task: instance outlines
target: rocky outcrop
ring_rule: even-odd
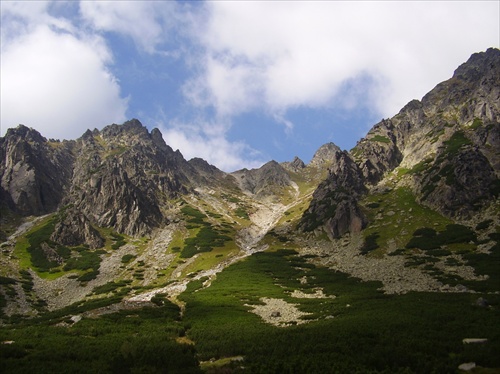
[[[389,120],[383,120],[373,127],[365,138],[358,142],[352,153],[356,158],[357,162],[367,184],[374,185],[380,181],[387,172],[392,170],[399,165],[403,157],[401,152],[397,145],[397,136],[394,130],[394,124]]]
[[[287,170],[296,173],[300,173],[306,166],[304,162],[298,157],[297,156],[290,162],[285,162],[281,163],[281,166]]]
[[[55,227],[50,239],[56,243],[68,246],[76,246],[84,244],[88,245],[92,249],[100,248],[104,246],[104,240],[96,229],[92,225],[87,217],[82,213],[73,208],[64,209],[63,215]]]
[[[304,214],[299,224],[299,229],[306,232],[315,230],[319,227],[323,227],[330,238],[336,238],[340,237],[346,233],[355,233],[360,231],[366,226],[367,220],[365,216],[358,205],[358,199],[366,190],[364,183],[364,179],[361,171],[354,161],[347,152],[338,150],[333,156],[331,165],[327,179],[320,184],[314,193],[310,206]]]
[[[75,242],[88,241],[93,247],[100,244],[91,227],[108,227],[126,235],[141,236],[168,223],[165,215],[171,200],[194,191],[200,186],[215,190],[222,187],[238,192],[238,188],[254,197],[282,196],[285,189],[299,194],[298,182],[315,183],[328,172],[326,179],[318,186],[308,209],[299,224],[301,231],[312,231],[322,226],[332,238],[360,230],[368,223],[357,203],[368,191],[380,183],[398,167],[400,182],[412,190],[417,200],[450,217],[468,217],[497,199],[500,191],[500,50],[490,49],[485,52],[472,55],[470,59],[456,70],[452,78],[439,84],[420,100],[412,100],[394,117],[380,121],[349,153],[330,143],[320,147],[307,167],[299,158],[283,164],[272,161],[257,169],[237,171],[228,175],[198,158],[187,162],[179,151],[175,151],[165,143],[159,129],[150,131],[137,120],[128,121],[121,125],[113,124],[101,130],[89,130],[76,141],[54,141],[45,139],[37,132],[24,126],[9,130],[4,138],[0,138],[0,206],[24,215],[38,215],[54,212],[64,206],[74,206],[73,221],[60,222],[53,240],[67,244],[73,234]],[[64,226],[76,225],[74,232]]]
[[[242,190],[261,197],[271,195],[275,193],[277,189],[290,186],[292,183],[290,177],[285,168],[275,161],[271,161],[257,169],[253,169],[251,170],[245,169],[231,173],[236,179],[236,180]]]
[[[466,218],[488,205],[498,197],[500,190],[500,100],[500,50],[490,49],[485,52],[472,55],[470,59],[456,70],[452,78],[438,85],[422,99],[422,109],[425,114],[425,122],[418,133],[415,129],[413,138],[419,138],[420,153],[427,150],[426,154],[413,162],[413,189],[419,201],[430,206],[449,217],[459,217]],[[432,143],[432,147],[426,146],[423,142]]]
[[[4,138],[0,138],[0,149],[2,160],[0,167],[1,184],[0,193],[2,205],[24,215],[38,215],[57,211],[62,206],[72,205],[75,210],[67,211],[76,215],[70,223],[76,225],[74,229],[66,227],[69,221],[60,223],[53,238],[62,244],[71,242],[80,243],[85,242],[91,246],[100,246],[99,238],[91,231],[91,225],[112,228],[119,232],[134,236],[148,234],[151,230],[167,223],[162,210],[168,205],[168,200],[181,194],[188,193],[194,185],[217,179],[219,175],[215,170],[190,165],[178,151],[174,152],[164,141],[159,130],[148,131],[138,120],[130,120],[121,125],[113,124],[101,130],[89,130],[80,138],[75,141],[48,141],[37,132],[24,126],[9,130]]]
[[[197,186],[207,186],[207,185],[216,187],[221,186],[236,188],[237,185],[235,179],[230,175],[222,171],[216,167],[210,164],[206,161],[200,158],[194,158],[188,161],[188,162],[192,169],[189,175],[189,177],[193,184]]]
[[[486,204],[498,197],[500,185],[494,169],[478,148],[469,144],[468,140],[460,133],[455,133],[455,136],[448,142],[456,142],[459,137],[464,144],[459,149],[453,152],[444,148],[432,162],[422,164],[422,170],[417,172],[413,175],[414,187],[419,200],[449,217],[458,218],[466,218]]]
[[[154,228],[164,225],[167,221],[162,212],[162,206],[166,204],[168,199],[187,192],[189,188],[189,180],[183,170],[191,168],[179,152],[175,152],[165,144],[158,130],[150,132],[136,119],[120,125],[111,125],[100,131],[87,132],[78,141],[77,159],[70,193],[65,202],[74,205],[94,224],[104,227],[111,227],[119,232],[134,236],[147,234]]]
[[[341,149],[333,143],[330,142],[323,145],[316,151],[314,155],[309,164],[309,166],[318,167],[324,167],[324,166],[328,167],[333,161],[337,152],[341,151]]]
[[[74,159],[72,150],[75,143],[71,142],[48,141],[35,130],[20,125],[16,128],[8,130],[5,137],[0,139],[0,192],[2,203],[12,210],[24,215],[41,215],[55,210],[59,205],[69,185],[71,176]]]
[[[489,48],[486,52],[474,53],[468,61],[458,67],[455,71],[452,78],[437,85],[433,90],[423,97],[422,102],[428,116],[453,111],[456,116],[457,122],[462,123],[470,122],[479,117],[484,122],[500,123],[500,88],[499,84],[500,58],[500,49]]]

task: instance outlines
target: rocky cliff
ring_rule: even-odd
[[[59,205],[69,187],[72,174],[73,165],[75,160],[73,150],[76,142],[69,142],[49,141],[38,132],[20,124],[17,128],[8,130],[5,137],[0,139],[0,204],[5,206],[23,215],[41,215],[55,210]]]
[[[52,212],[65,206],[70,206],[73,217],[70,222],[66,220],[59,223],[54,234],[55,241],[64,244],[89,244],[94,247],[102,243],[91,226],[112,228],[118,232],[135,236],[147,234],[153,229],[169,223],[163,211],[169,200],[179,195],[188,193],[195,186],[217,178],[223,173],[211,165],[196,162],[188,163],[178,151],[174,152],[164,141],[160,132],[156,128],[150,132],[137,120],[132,120],[120,125],[113,124],[101,130],[88,131],[76,141],[48,141],[36,131],[23,126],[8,131],[5,137],[0,139],[0,149],[2,160],[0,171],[2,204],[21,215],[39,215]]]
[[[271,161],[257,169],[249,170],[245,169],[231,173],[236,179],[236,180],[242,190],[260,197],[274,194],[276,192],[276,188],[281,188],[291,186],[291,180],[289,175],[284,167],[275,161]]]
[[[304,214],[298,228],[304,231],[310,231],[314,230],[320,226],[324,227],[327,234],[332,238],[338,238],[348,232],[360,232],[366,224],[367,220],[357,203],[358,198],[366,191],[363,175],[358,166],[347,152],[337,149],[330,161],[331,164],[328,176],[317,188],[313,195],[313,199],[309,207]]]

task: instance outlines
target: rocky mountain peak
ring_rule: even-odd
[[[36,143],[42,143],[47,142],[47,139],[40,134],[37,130],[28,127],[24,125],[20,124],[16,128],[12,128],[8,129],[4,139],[12,142],[13,141],[25,140],[26,141]]]
[[[71,224],[80,224],[79,238],[91,238],[91,225],[113,228],[121,233],[140,236],[166,223],[165,210],[169,200],[190,192],[201,186],[213,189],[226,186],[243,191],[254,197],[281,196],[284,191],[300,182],[316,184],[320,178],[325,178],[315,193],[301,227],[305,230],[323,222],[331,237],[358,230],[367,223],[357,203],[368,191],[381,183],[398,168],[409,174],[404,179],[419,201],[449,216],[455,214],[466,215],[498,194],[500,134],[500,51],[494,48],[474,55],[457,69],[452,78],[439,84],[420,100],[412,100],[394,117],[380,120],[349,153],[332,143],[323,144],[314,155],[308,168],[300,158],[280,164],[272,160],[259,168],[226,174],[201,159],[185,160],[181,153],[169,147],[158,129],[148,130],[138,119],[87,131],[76,141],[54,142],[46,139],[37,131],[22,125],[8,131],[5,137],[0,139],[1,177],[0,193],[3,204],[22,214],[40,214],[52,212],[65,205],[73,205],[76,218]],[[62,226],[57,230],[63,236],[70,231]],[[472,180],[470,175],[481,176]]]
[[[73,142],[49,142],[37,131],[20,124],[17,128],[8,130],[5,137],[0,139],[0,193],[3,205],[7,205],[10,209],[19,213],[28,215],[32,214],[37,215],[47,213],[57,208],[69,183],[71,175],[71,166],[74,160],[73,155]]]
[[[281,163],[281,166],[288,170],[292,172],[299,172],[307,166],[305,164],[299,157],[295,156],[293,160],[290,162],[285,162]]]
[[[330,164],[335,157],[336,153],[341,151],[341,149],[333,143],[330,142],[323,145],[317,150],[312,159],[310,163],[311,166],[322,166]]]
[[[289,175],[285,168],[277,162],[273,160],[265,164],[261,167],[257,169],[253,169],[249,170],[245,169],[231,173],[232,176],[235,177],[237,182],[241,189],[257,196],[264,196],[273,195],[275,187],[285,187],[291,185],[291,180]]]
[[[500,50],[495,48],[490,48],[486,51],[472,54],[468,60],[457,68],[454,73],[452,78],[460,79],[467,81],[473,81],[482,80],[496,70],[497,70],[500,58]]]
[[[147,128],[137,119],[133,119],[128,121],[127,121],[120,125],[116,124],[113,124],[105,127],[101,132],[102,136],[117,137],[124,134],[130,136],[136,135],[141,136],[148,136],[149,132]]]
[[[449,217],[469,217],[492,202],[500,193],[499,169],[500,129],[500,49],[490,49],[485,52],[475,54],[456,70],[452,78],[439,84],[419,101],[413,99],[394,117],[380,121],[357,144],[350,153],[355,165],[346,161],[342,167],[336,160],[332,165],[330,176],[317,188],[309,209],[305,213],[301,223],[302,230],[322,225],[330,236],[341,235],[342,230],[335,229],[332,218],[348,211],[339,203],[345,198],[338,193],[339,184],[342,179],[351,181],[353,175],[359,175],[363,185],[374,188],[398,167],[409,170],[408,178],[403,178],[406,187],[410,185],[418,201]],[[351,207],[357,207],[357,201],[351,199]],[[362,189],[357,189],[357,196],[362,196]],[[331,150],[331,146],[326,148],[326,154]],[[317,154],[322,154],[324,150],[320,149]],[[342,169],[347,166],[351,172]]]
[[[328,280],[358,285],[346,275],[382,284],[372,284],[374,298],[380,299],[378,292],[402,293],[410,291],[451,292],[498,292],[497,281],[500,181],[499,52],[491,50],[474,56],[448,80],[440,84],[422,99],[409,102],[396,116],[379,121],[349,153],[329,142],[319,149],[308,167],[297,156],[290,162],[279,163],[271,161],[258,168],[226,174],[199,157],[186,161],[180,152],[171,150],[158,129],[149,130],[136,120],[87,131],[76,141],[54,141],[23,125],[9,131],[0,141],[0,243],[1,251],[0,318],[21,313],[32,317],[45,306],[53,310],[72,304],[71,311],[82,310],[85,299],[95,305],[125,297],[120,303],[81,315],[57,317],[57,329],[72,329],[73,317],[86,318],[104,312],[159,302],[178,316],[166,300],[175,300],[190,281],[198,282],[188,293],[192,296],[210,286],[216,275],[221,283],[241,274],[230,273],[241,268],[245,275],[234,281],[267,279],[278,287],[269,292],[273,294],[283,285],[283,294],[299,299],[328,296],[342,289],[326,287]],[[318,308],[319,328],[338,312],[338,305],[317,300],[317,307],[332,307],[332,312]],[[272,321],[289,312],[273,305],[266,313]],[[471,311],[473,319],[490,308],[487,304]],[[460,297],[455,305],[457,311],[473,299]],[[226,277],[219,271],[237,262]],[[345,275],[326,276],[329,268]],[[240,261],[248,255],[252,265]],[[171,338],[179,338],[176,325]],[[368,295],[363,285],[360,295]]]

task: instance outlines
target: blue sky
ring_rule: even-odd
[[[421,98],[438,83],[451,77],[454,70],[473,53],[500,46],[500,1],[334,1],[330,2],[292,1],[185,1],[9,1],[1,0],[1,136],[11,127],[21,123],[38,130],[47,138],[76,139],[88,129],[99,128],[135,117],[150,129],[158,127],[169,145],[180,150],[186,158],[201,157],[225,171],[256,167],[270,160],[287,161],[298,155],[307,163],[322,143],[333,142],[344,149],[351,149],[376,122],[396,114],[409,100]]]

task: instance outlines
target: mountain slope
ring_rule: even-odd
[[[406,174],[399,184],[411,187],[418,201],[435,209],[448,217],[469,218],[489,205],[498,198],[500,182],[498,164],[500,148],[499,138],[500,126],[500,50],[490,49],[486,52],[475,54],[464,64],[457,69],[451,79],[438,85],[420,101],[415,100],[406,105],[394,118],[383,120],[374,126],[364,139],[360,140],[350,154],[363,178],[363,183],[366,187],[375,186],[398,167],[399,173]],[[324,209],[318,208],[327,195],[356,184],[338,185],[339,170],[331,173],[327,180],[321,184],[311,205],[301,224],[306,231],[311,228],[311,215],[319,217],[313,226],[324,224],[328,234],[339,238],[343,233],[330,225],[334,216],[343,216],[344,207],[339,207],[337,211],[332,208],[325,217]],[[352,198],[350,211],[358,209],[355,201],[360,193],[356,191],[349,191]],[[357,215],[351,222],[358,220]],[[333,203],[325,203],[331,207]]]
[[[483,279],[471,273],[468,257],[491,253],[498,224],[499,162],[500,139],[499,122],[500,50],[491,49],[475,55],[457,70],[451,79],[438,85],[420,101],[413,100],[391,119],[381,120],[349,153],[330,143],[321,147],[307,166],[299,158],[283,164],[272,161],[258,169],[224,173],[200,158],[186,161],[180,153],[167,146],[157,128],[149,132],[137,119],[87,132],[74,142],[47,140],[34,130],[23,126],[9,130],[0,143],[2,162],[0,168],[1,190],[2,275],[14,279],[18,287],[14,296],[8,298],[9,314],[34,312],[32,306],[41,298],[52,310],[96,295],[93,290],[110,282],[127,281],[137,288],[150,287],[167,290],[173,298],[192,281],[213,277],[231,264],[257,252],[288,247],[312,256],[324,256],[324,264],[368,280],[380,280],[388,292],[405,292],[409,290],[444,290],[434,265],[407,266],[414,256],[439,263],[456,260],[467,281]],[[431,236],[433,250],[441,250],[441,259],[413,245],[421,239],[420,229]],[[22,271],[28,271],[34,282],[33,290],[25,292],[20,285]],[[444,237],[460,230],[473,233],[461,242],[453,243]],[[409,279],[394,281],[395,271],[405,275]],[[442,265],[439,271],[449,275],[449,267]],[[454,291],[457,282],[448,281]],[[475,224],[485,228],[475,231]]]

